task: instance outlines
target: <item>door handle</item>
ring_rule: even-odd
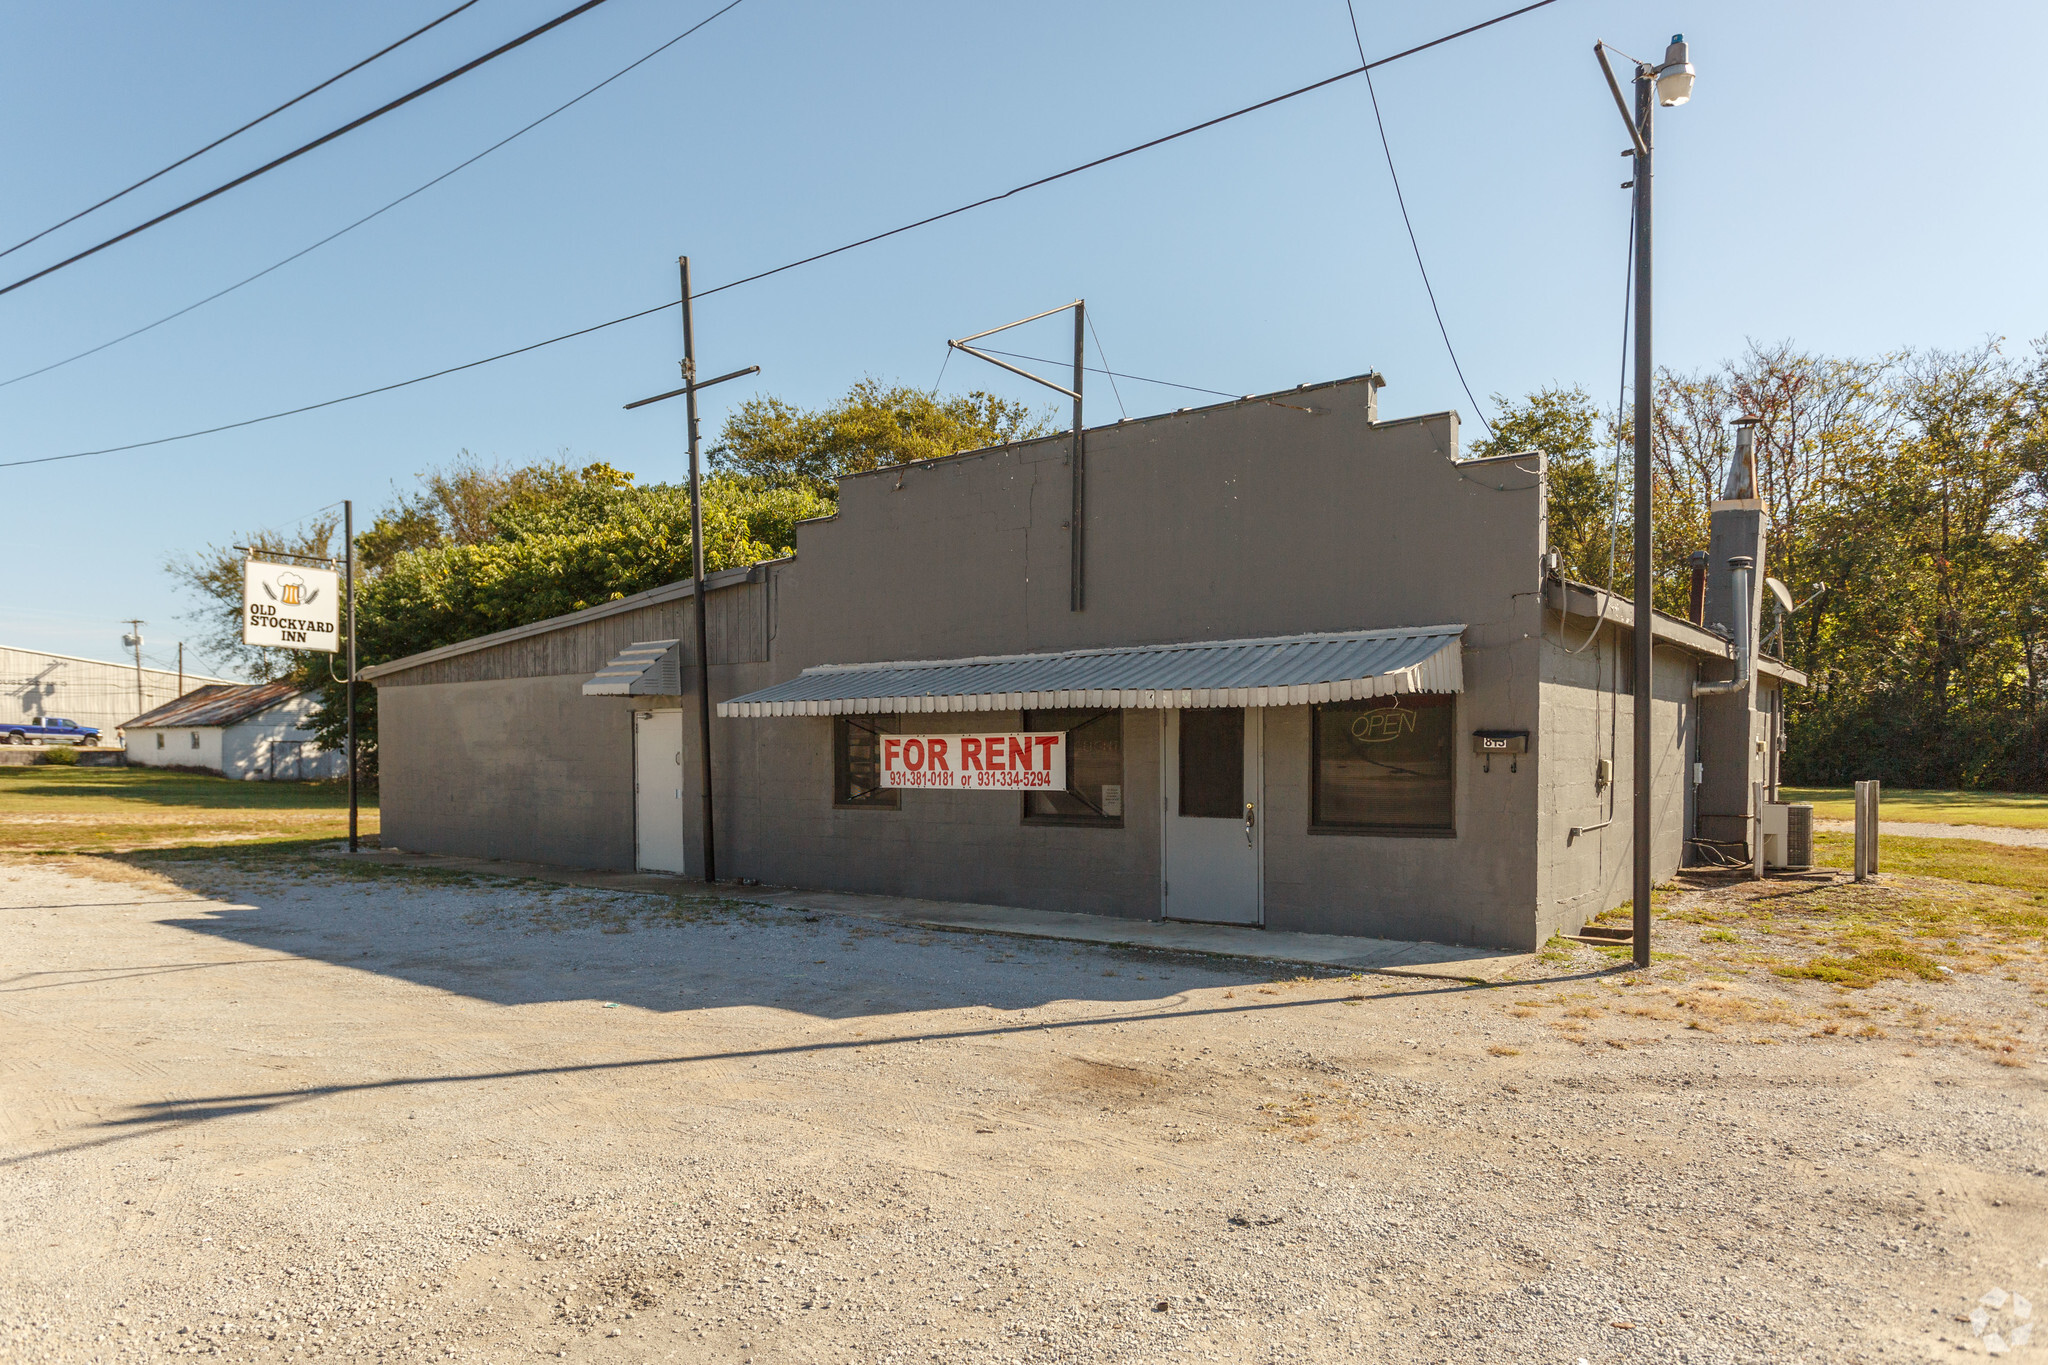
[[[1253,844],[1254,840],[1253,835],[1255,823],[1255,804],[1247,801],[1244,808],[1244,827],[1248,845]]]

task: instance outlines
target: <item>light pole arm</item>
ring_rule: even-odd
[[[1607,59],[1604,43],[1596,42],[1594,50],[1617,108],[1629,130],[1636,157],[1648,157],[1649,150],[1631,114],[1616,77]]]

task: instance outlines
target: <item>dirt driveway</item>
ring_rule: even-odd
[[[2036,984],[2000,967],[1847,987],[1667,964],[1632,986],[1591,949],[1532,984],[1484,988],[1376,977],[1278,981],[1252,964],[899,928],[846,918],[399,871],[340,872],[257,854],[144,868],[91,859],[0,864],[0,1359],[15,1362],[169,1359],[782,1362],[1891,1360],[2034,1352],[2035,1302],[2048,1303],[2048,1126],[2037,1053],[2044,1013]]]

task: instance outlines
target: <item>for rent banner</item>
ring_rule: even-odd
[[[881,787],[986,790],[1064,790],[1067,783],[1067,735],[1063,732],[880,736],[883,761]]]

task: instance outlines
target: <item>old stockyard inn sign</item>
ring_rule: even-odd
[[[915,735],[881,735],[881,787],[989,790],[1039,790],[1062,791],[1066,788],[1067,736],[1064,732]]]
[[[245,597],[243,613],[243,641],[249,645],[332,652],[339,651],[339,573],[329,570],[281,565],[252,559],[245,561]]]

